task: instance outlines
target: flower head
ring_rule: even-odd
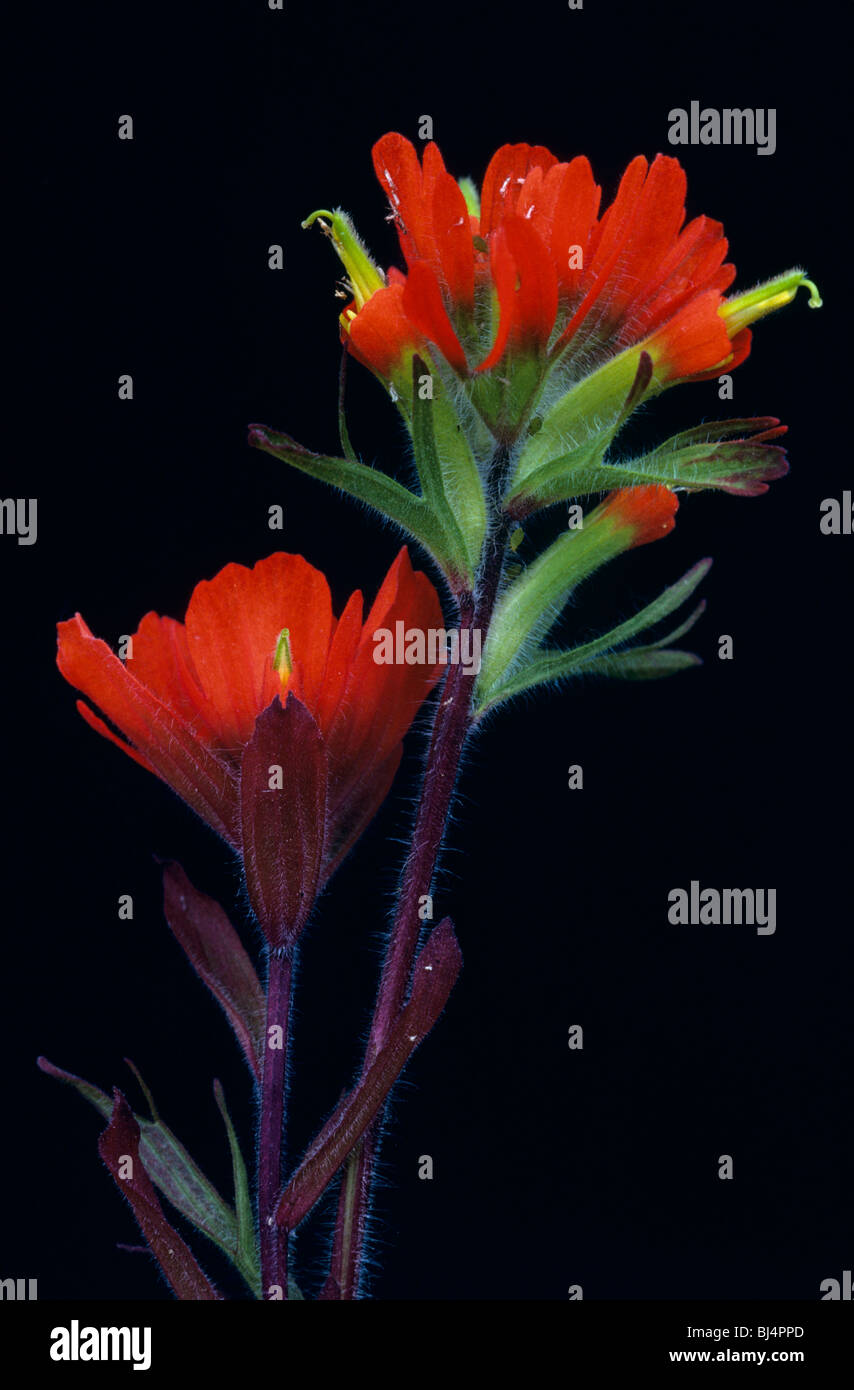
[[[613,201],[600,212],[601,190],[585,156],[561,163],[545,147],[520,144],[501,146],[488,165],[479,199],[471,185],[461,186],[446,169],[436,144],[426,144],[421,161],[412,143],[394,131],[380,138],[373,150],[374,169],[389,201],[407,270],[378,277],[366,299],[353,278],[354,298],[342,317],[343,332],[353,353],[388,381],[409,352],[427,350],[465,381],[483,416],[493,422],[509,414],[499,395],[513,395],[509,418],[516,423],[549,374],[557,372],[564,390],[596,365],[630,348],[648,351],[654,367],[653,389],[734,367],[750,353],[749,322],[790,301],[805,276],[799,270],[733,301],[724,298],[735,277],[721,223],[702,215],[686,222],[686,174],[675,157],[657,155],[651,164],[641,155],[628,164]],[[496,393],[496,380],[508,389]]]
[[[441,608],[434,587],[423,573],[413,570],[405,547],[392,565],[366,619],[361,592],[354,592],[336,619],[326,577],[299,555],[276,553],[249,568],[233,563],[194,588],[183,623],[150,612],[142,619],[123,662],[91,632],[80,615],[58,625],[58,666],[63,675],[101,711],[110,724],[81,700],[77,708],[90,725],[171,786],[239,853],[244,847],[247,811],[240,799],[249,749],[262,735],[264,756],[281,741],[280,755],[267,761],[280,766],[283,795],[296,790],[302,764],[312,759],[324,794],[305,788],[306,799],[324,803],[321,881],[329,874],[363,831],[389,790],[401,757],[402,739],[441,671],[435,666],[379,665],[373,660],[375,630],[401,619],[412,628],[442,628]]]

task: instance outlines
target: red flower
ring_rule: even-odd
[[[616,490],[608,494],[596,511],[599,518],[608,517],[619,529],[633,532],[628,548],[634,548],[661,539],[674,529],[679,502],[677,495],[665,486],[657,485],[642,485]]]
[[[94,637],[80,615],[58,625],[58,667],[67,680],[97,705],[119,734],[81,700],[77,707],[90,725],[171,786],[238,852],[242,852],[255,811],[246,805],[246,781],[259,782],[260,762],[279,741],[285,801],[302,796],[306,815],[325,810],[320,881],[324,881],[360,835],[387,794],[401,758],[402,739],[441,672],[437,666],[380,665],[375,662],[373,633],[402,619],[409,629],[444,627],[437,593],[424,573],[413,571],[405,547],[394,562],[365,621],[361,592],[353,592],[340,617],[334,618],[327,578],[298,555],[277,553],[249,568],[233,563],[194,589],[184,623],[150,613],[141,620],[125,665],[104,642]]]
[[[545,363],[585,361],[643,343],[652,357],[659,385],[737,365],[749,353],[750,331],[742,324],[727,324],[723,296],[735,277],[735,267],[725,262],[728,245],[721,224],[703,216],[685,223],[686,176],[677,159],[659,154],[651,165],[640,155],[629,164],[612,204],[599,216],[601,191],[584,156],[562,164],[543,146],[505,145],[493,156],[483,180],[479,216],[471,213],[462,188],[446,170],[437,146],[427,144],[421,164],[411,142],[393,132],[380,138],[372,153],[376,172],[390,202],[408,272],[392,271],[365,301],[358,295],[341,318],[353,354],[388,379],[407,354],[430,342],[462,377],[488,370],[518,353],[538,355]],[[754,318],[777,304],[757,307]]]

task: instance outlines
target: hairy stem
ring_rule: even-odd
[[[422,924],[418,914],[419,899],[430,892],[452,802],[463,750],[471,727],[471,679],[460,664],[450,667],[435,707],[427,761],[422,782],[410,851],[402,875],[396,910],[388,945],[362,1074],[376,1055],[404,1003]],[[338,1267],[337,1292],[327,1295],[350,1300],[358,1296],[371,1191],[375,1177],[382,1122],[381,1118],[369,1129],[342,1180],[333,1261],[340,1261],[345,1241],[343,1228],[352,1198],[358,1205],[358,1220],[350,1220],[346,1243],[349,1259]],[[515,523],[503,513],[493,520],[473,595],[463,595],[459,601],[459,627],[480,630],[484,643],[499,592],[508,537]],[[494,474],[498,479],[507,466],[506,450],[499,449],[494,460]]]
[[[358,1293],[365,1220],[367,1215],[367,1179],[372,1167],[373,1133],[370,1129],[350,1155],[344,1170],[339,1189],[338,1210],[329,1277],[320,1297],[326,1300],[353,1300]]]
[[[460,663],[450,667],[441,689],[435,711],[430,753],[425,771],[410,851],[403,875],[371,1029],[366,1065],[375,1057],[403,1003],[422,924],[418,914],[419,898],[429,892],[453,794],[461,755],[470,726],[471,678]],[[473,626],[474,604],[468,595],[460,602],[460,629]]]
[[[275,1286],[281,1289],[281,1298],[288,1299],[288,1234],[277,1227],[274,1214],[283,1179],[284,1116],[293,961],[291,955],[282,949],[271,953],[269,961],[266,1008],[265,1042],[261,1090],[261,1108],[258,1159],[258,1214],[261,1264],[262,1297],[267,1298]]]

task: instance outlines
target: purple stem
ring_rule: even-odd
[[[471,727],[471,677],[464,675],[462,664],[450,667],[436,704],[411,849],[403,872],[395,917],[390,934],[362,1076],[376,1055],[403,1004],[422,925],[418,915],[419,897],[429,894],[449,814],[463,749]],[[370,1198],[379,1148],[382,1117],[370,1127],[356,1156],[351,1181],[358,1195],[357,1220],[353,1220],[345,1181],[341,1184],[332,1267],[340,1299],[352,1299],[358,1296]],[[484,642],[492,618],[502,575],[508,535],[516,521],[504,514],[494,522],[486,547],[474,595],[464,594],[459,599],[459,626],[480,629]],[[347,1256],[342,1264],[341,1227],[346,1220],[350,1226]],[[498,450],[493,474],[499,477],[507,465],[505,450]]]
[[[429,892],[456,781],[461,754],[470,726],[472,678],[460,663],[450,667],[441,689],[435,712],[430,751],[425,771],[409,857],[404,872],[388,949],[384,964],[366,1058],[366,1066],[376,1056],[402,1006],[422,925],[418,914],[419,898]],[[474,605],[470,595],[464,595],[460,602],[460,629],[473,627]]]
[[[261,1267],[262,1297],[266,1299],[273,1285],[281,1286],[283,1299],[288,1299],[288,1233],[280,1230],[273,1216],[283,1183],[284,1108],[287,1073],[290,1004],[293,960],[283,947],[270,954],[267,986],[258,1161],[258,1213]],[[275,1034],[271,1040],[270,1028],[281,1027],[281,1046],[272,1048],[269,1043],[280,1040]]]
[[[321,1301],[354,1299],[358,1291],[353,1282],[358,1276],[358,1257],[354,1257],[354,1250],[361,1250],[367,1216],[367,1200],[366,1179],[372,1163],[365,1153],[365,1146],[374,1144],[372,1128],[351,1153],[342,1177],[339,1194],[339,1205],[329,1275],[318,1297]]]

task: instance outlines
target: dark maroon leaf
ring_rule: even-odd
[[[309,1149],[281,1196],[276,1212],[278,1223],[291,1232],[306,1217],[382,1107],[391,1089],[418,1045],[431,1029],[443,1010],[462,965],[462,958],[451,921],[446,917],[432,932],[416,961],[411,995],[392,1027],[382,1047],[351,1093],[341,1101]]]
[[[634,380],[621,412],[621,423],[625,422],[640,402],[653,376],[654,365],[650,354],[644,350],[640,355]]]
[[[126,1197],[143,1234],[164,1275],[179,1300],[218,1300],[223,1297],[208,1280],[189,1248],[165,1217],[154,1189],[139,1154],[140,1130],[131,1108],[121,1092],[115,1088],[112,1116],[108,1126],[98,1140],[99,1152],[120,1190]]]
[[[169,925],[197,973],[210,990],[226,1014],[256,1079],[260,1084],[263,1056],[265,1013],[264,993],[252,963],[238,935],[220,904],[195,888],[180,865],[174,861],[164,865],[164,911]]]
[[[326,838],[328,761],[322,737],[312,716],[301,702],[290,694],[284,707],[278,698],[258,717],[252,737],[244,749],[241,768],[240,801],[243,858],[250,901],[271,949],[293,946],[305,926],[319,890]]]

